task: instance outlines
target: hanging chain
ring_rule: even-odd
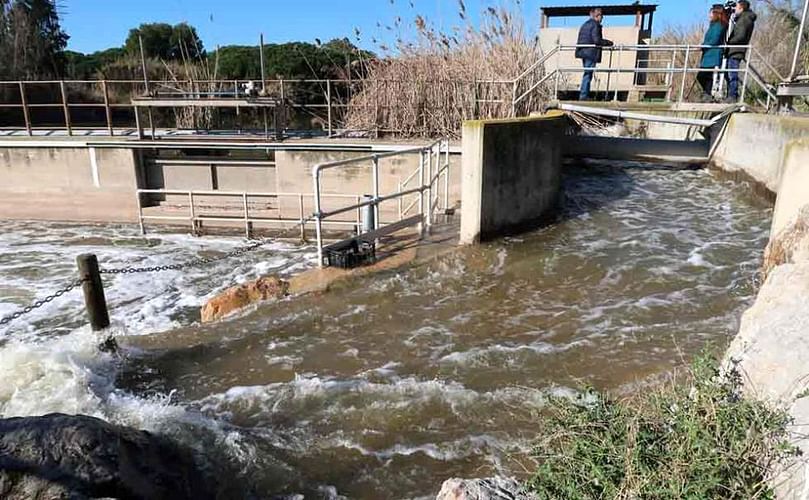
[[[287,230],[274,238],[266,238],[218,256],[209,258],[201,257],[183,263],[149,267],[136,267],[105,269],[100,269],[98,273],[113,275],[171,271],[176,271],[222,261],[232,257],[241,256],[257,249],[284,236]],[[0,326],[4,326],[17,319],[39,308],[68,293],[83,284],[87,278],[74,281],[60,290],[21,309],[8,316],[0,317]],[[302,223],[308,222],[314,217],[310,217]],[[297,225],[288,230],[297,230]]]
[[[23,308],[8,316],[0,318],[0,326],[4,326],[26,314],[27,314],[62,296],[80,286],[86,281],[84,278],[80,280],[75,280],[65,287],[50,295],[42,299],[36,301],[32,304]]]
[[[296,225],[272,238],[267,238],[259,240],[249,245],[244,246],[222,255],[208,258],[203,257],[194,259],[183,263],[165,265],[148,267],[136,267],[105,269],[100,269],[100,274],[129,274],[159,272],[170,271],[177,271],[209,264],[222,261],[232,257],[244,255],[278,239],[283,237],[290,232],[299,228],[300,224]],[[303,221],[304,225],[315,217],[309,217]]]
[[[183,263],[165,265],[149,267],[136,267],[105,269],[100,269],[100,274],[128,274],[158,272],[171,271],[177,271],[189,268],[197,267],[212,263],[221,261],[233,257],[242,255],[255,250],[270,242],[272,240],[261,240],[250,245],[242,247],[222,255],[208,258],[203,257],[194,259]]]

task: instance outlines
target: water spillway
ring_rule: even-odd
[[[313,264],[312,248],[280,245],[239,261],[228,261],[189,273],[116,277],[108,287],[112,315],[124,349],[123,359],[95,353],[95,338],[81,327],[80,295],[42,309],[8,332],[0,347],[0,411],[3,416],[75,411],[166,432],[194,444],[202,433],[211,449],[240,464],[248,480],[263,494],[331,486],[351,498],[393,498],[430,496],[448,476],[483,476],[497,471],[518,474],[527,461],[538,415],[549,395],[570,395],[583,384],[624,392],[677,366],[710,343],[721,344],[736,332],[741,312],[750,304],[771,214],[768,205],[707,171],[640,163],[578,162],[565,167],[564,207],[556,224],[525,235],[459,251],[422,267],[367,278],[330,293],[262,307],[235,320],[207,326],[193,325],[197,308],[210,294],[237,281],[273,272],[289,273]],[[163,235],[144,238],[127,228],[3,223],[1,274],[3,290],[0,314],[69,279],[75,254],[94,250],[107,265],[180,262],[203,252],[213,255],[239,245],[240,241]]]

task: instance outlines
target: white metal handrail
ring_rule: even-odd
[[[671,44],[649,45],[640,44],[630,45],[617,45],[606,47],[589,44],[581,44],[573,45],[561,44],[541,58],[514,80],[514,100],[511,107],[516,115],[517,105],[534,92],[539,87],[553,78],[556,78],[556,93],[558,94],[560,79],[563,74],[591,71],[608,75],[606,93],[611,94],[609,77],[613,74],[666,74],[666,85],[672,87],[674,75],[683,75],[678,99],[681,103],[685,96],[685,75],[707,71],[720,74],[728,74],[735,73],[744,75],[740,93],[740,103],[744,103],[747,92],[748,79],[751,79],[764,90],[768,97],[768,103],[775,98],[773,91],[751,64],[751,60],[757,57],[764,63],[767,69],[780,77],[780,73],[751,45],[735,45]],[[633,68],[612,67],[612,60],[607,67],[585,68],[577,66],[561,66],[557,56],[557,66],[551,71],[547,71],[540,80],[534,83],[526,90],[518,95],[518,85],[540,65],[544,65],[552,55],[573,51],[580,48],[598,48],[610,53],[617,53],[620,65],[620,55],[624,52],[647,53],[672,53],[672,59],[663,66],[631,67]],[[691,55],[698,53],[703,49],[727,49],[729,48],[741,48],[749,53],[744,66],[737,69],[731,69],[726,67],[707,69],[690,64]],[[677,64],[677,53],[684,53],[683,62]],[[646,61],[651,64],[656,61]]]
[[[374,223],[372,231],[378,233],[383,226],[380,216],[380,204],[387,201],[400,200],[407,196],[416,194],[419,208],[418,221],[420,227],[419,231],[422,235],[430,230],[432,223],[432,214],[439,205],[441,180],[443,176],[444,209],[449,209],[450,144],[448,140],[440,139],[428,145],[392,152],[375,154],[354,158],[318,164],[312,169],[315,212],[313,216],[315,223],[319,264],[324,266],[323,224],[328,222],[328,218],[355,210],[360,211],[366,207],[372,207]],[[371,165],[373,195],[370,199],[328,211],[322,210],[322,197],[329,196],[322,193],[321,173],[329,170],[356,164]],[[398,190],[394,193],[384,195],[380,194],[380,159],[409,155],[419,154],[419,166],[415,173],[408,178],[408,182],[417,175],[419,180],[419,185],[413,188],[405,189],[404,183],[399,183]],[[399,220],[388,224],[392,227],[404,221],[400,201]]]
[[[184,221],[190,223],[193,235],[197,233],[200,222],[229,222],[240,221],[244,223],[245,237],[251,238],[253,224],[262,223],[266,224],[271,223],[291,224],[300,226],[301,240],[305,239],[306,233],[306,226],[312,219],[305,216],[305,200],[313,195],[309,193],[291,192],[251,192],[202,190],[155,189],[138,189],[136,192],[140,230],[142,234],[146,234],[145,220]],[[186,197],[188,205],[188,215],[152,215],[144,214],[143,195],[149,195],[182,196]],[[280,199],[283,198],[298,199],[298,218],[283,217],[279,207],[275,208],[279,213],[278,217],[261,217],[250,214],[250,199]],[[241,215],[204,215],[199,213],[198,197],[210,197],[235,198],[241,201]],[[356,220],[351,221],[341,220],[326,221],[325,223],[335,226],[352,227],[361,222],[361,214],[358,210]],[[323,198],[361,200],[361,196],[353,194],[325,194]]]

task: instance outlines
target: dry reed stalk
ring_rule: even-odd
[[[512,109],[513,98],[527,91],[542,74],[542,67],[532,72],[515,85],[512,81],[541,56],[537,35],[528,33],[520,8],[520,0],[510,0],[497,7],[488,7],[482,15],[480,26],[476,26],[469,20],[464,2],[460,0],[457,13],[462,24],[448,31],[439,30],[423,16],[416,16],[412,25],[414,42],[406,42],[407,36],[399,37],[392,56],[367,63],[364,74],[360,76],[359,88],[350,101],[345,124],[346,128],[411,137],[457,136],[463,119],[499,118],[539,111],[549,95],[545,87],[536,88],[519,105],[517,110]],[[397,28],[409,29],[397,19]],[[379,45],[383,52],[391,52],[387,46]]]

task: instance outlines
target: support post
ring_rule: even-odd
[[[249,211],[247,194],[245,191],[242,195],[243,207],[244,215],[245,231],[245,235],[246,239],[251,239],[251,224],[249,220]]]
[[[424,177],[425,155],[425,150],[421,150],[419,153],[419,185],[420,187],[418,195],[419,201],[419,212],[422,217],[422,221],[418,225],[419,234],[423,236],[425,232],[424,219],[424,194],[425,182]]]
[[[449,192],[450,186],[450,147],[449,140],[445,140],[446,153],[445,157],[444,186],[444,211],[446,215],[449,209],[449,202],[450,196]]]
[[[374,212],[373,229],[375,230],[380,228],[380,209],[378,200],[380,196],[379,167],[379,160],[378,156],[373,156],[373,180]]]
[[[68,135],[72,137],[72,127],[70,118],[70,114],[68,100],[66,88],[64,81],[60,81],[60,88],[62,100],[62,104],[64,115],[65,121],[65,125]]]
[[[327,100],[327,108],[328,130],[328,137],[331,138],[333,133],[332,118],[332,101],[331,80],[327,80],[327,90],[326,94]]]
[[[138,209],[139,226],[141,235],[145,235],[146,233],[144,222],[143,213],[143,208],[141,194],[140,190],[136,190],[136,198]]]
[[[148,97],[150,94],[150,84],[148,76],[145,54],[144,48],[143,47],[143,43],[142,36],[139,35],[138,40],[139,38],[139,45],[142,67],[145,89],[145,93]]]
[[[109,135],[114,137],[114,132],[113,125],[112,116],[109,97],[108,85],[106,80],[102,80],[102,89],[104,101],[106,121]]]
[[[690,45],[687,45],[686,48],[685,57],[683,65],[682,78],[678,102],[683,102],[685,91],[686,84],[688,73],[688,64],[690,53]]]
[[[188,191],[189,211],[189,216],[191,225],[192,235],[197,236],[197,228],[195,211],[194,204],[194,195],[192,191]]]
[[[24,84],[21,80],[19,83],[19,87],[24,118],[26,130],[28,135],[32,137],[32,129],[30,116]]]
[[[787,80],[792,81],[795,79],[796,75],[801,46],[803,41],[803,34],[806,26],[807,16],[809,13],[809,0],[806,0],[804,6],[800,26],[797,37],[796,46],[794,54],[790,73]]]
[[[427,233],[430,234],[432,223],[432,209],[433,201],[432,192],[433,170],[432,166],[433,162],[433,152],[432,148],[427,148],[426,183],[426,201],[425,224]]]
[[[748,79],[750,71],[750,61],[746,57],[745,62],[745,67],[744,76],[742,84],[742,88],[740,94],[740,99],[739,103],[743,104],[745,101],[748,83]],[[749,48],[747,52],[750,52]],[[752,57],[752,54],[749,55]]]
[[[313,175],[314,189],[313,193],[315,206],[315,214],[314,212],[317,245],[318,263],[319,267],[324,267],[323,258],[322,219],[321,211],[320,188],[320,179],[318,167],[316,166],[313,170]]]
[[[304,198],[302,193],[299,193],[298,198],[299,196],[299,214],[301,223],[300,224],[300,231],[301,241],[304,242],[306,241],[306,225],[304,203]]]
[[[93,254],[84,254],[77,257],[77,263],[80,277],[83,281],[82,286],[87,314],[93,331],[99,331],[110,327],[110,322],[97,257]]]
[[[260,35],[260,43],[259,47],[260,51],[260,66],[262,85],[262,95],[266,97],[266,72],[264,54],[264,41],[263,32]]]

